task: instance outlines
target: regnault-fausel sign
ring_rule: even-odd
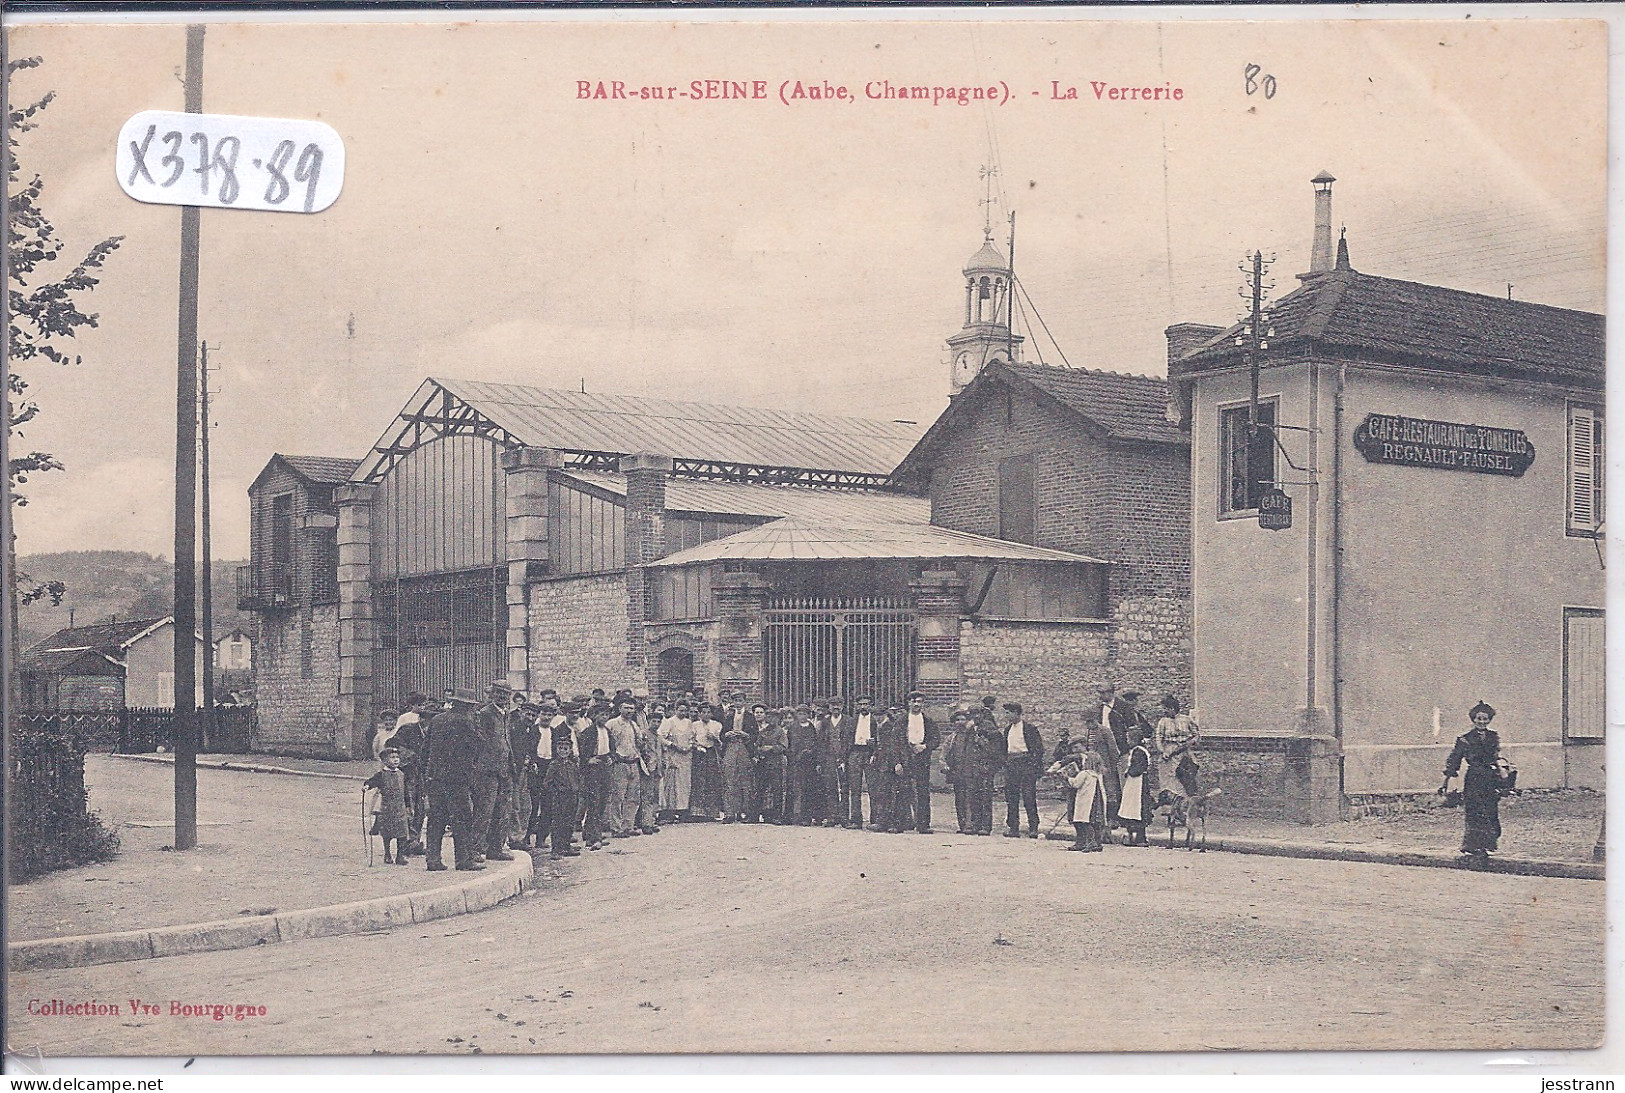
[[[1521,430],[1372,413],[1354,430],[1354,445],[1368,461],[1373,462],[1521,477],[1534,461],[1535,447]]]

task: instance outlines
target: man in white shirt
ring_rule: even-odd
[[[903,765],[903,783],[899,788],[900,792],[911,794],[915,830],[922,834],[932,834],[931,817],[931,789],[930,782],[931,754],[941,745],[941,735],[936,723],[924,713],[924,693],[912,690],[909,694],[904,730],[907,757]]]
[[[840,725],[841,753],[843,757],[847,795],[847,827],[857,830],[863,829],[863,795],[866,789],[870,796],[871,823],[882,825],[884,805],[879,784],[872,770],[879,730],[878,718],[872,708],[872,696],[865,694],[857,698],[855,712],[842,718]]]
[[[1011,701],[1002,704],[1005,712],[1004,735],[1004,760],[1007,837],[1020,837],[1020,813],[1024,806],[1028,821],[1027,837],[1037,839],[1038,819],[1036,783],[1043,766],[1043,741],[1037,729],[1024,721],[1023,710],[1019,703]]]

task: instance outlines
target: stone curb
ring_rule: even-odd
[[[353,775],[300,770],[269,765],[245,763],[236,763],[229,761],[197,761],[198,768],[238,772],[346,780],[357,782],[365,781],[361,777]],[[173,755],[104,753],[108,757],[122,760],[173,765]]]
[[[427,922],[488,909],[534,886],[534,862],[529,854],[515,852],[515,860],[448,886],[366,900],[268,915],[162,927],[154,929],[15,942],[7,946],[11,972],[59,969],[192,953],[256,947],[260,945],[365,932]]]
[[[1590,880],[1605,880],[1604,864],[1490,856],[1483,869],[1476,867],[1455,852],[1384,850],[1334,844],[1297,843],[1262,839],[1229,838],[1207,841],[1206,849],[1238,853],[1457,870],[1527,876]]]
[[[1291,842],[1256,838],[1233,837],[1198,840],[1195,849],[1256,855],[1460,870],[1515,875],[1601,881],[1605,879],[1605,864],[1491,856],[1483,869],[1476,868],[1457,854],[1445,852],[1374,849],[1347,844]],[[1045,837],[1051,841],[1070,841],[1073,836],[1051,833]],[[1167,843],[1151,839],[1150,848],[1168,849]],[[1176,837],[1175,849],[1184,850],[1182,837]]]

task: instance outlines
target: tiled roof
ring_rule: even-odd
[[[992,559],[1016,561],[1099,562],[1094,558],[952,530],[928,524],[882,522],[836,525],[785,518],[670,555],[650,565],[663,567],[722,561],[809,561],[875,559]]]
[[[342,484],[348,481],[361,460],[336,457],[318,456],[292,456],[278,454],[290,468],[312,482],[320,484]]]
[[[847,522],[891,521],[914,524],[929,524],[930,504],[928,499],[874,491],[825,489],[669,478],[666,485],[666,509],[691,512],[747,515],[780,518],[789,517],[839,526]],[[627,488],[624,476],[614,473],[570,470],[568,476],[624,497]]]
[[[1099,426],[1112,438],[1188,445],[1189,436],[1167,417],[1168,383],[1160,377],[1017,362],[997,366],[1032,385]]]
[[[749,407],[674,401],[437,378],[431,380],[524,444],[573,451],[619,453],[649,452],[670,457],[772,467],[878,474],[888,474],[922,433],[918,426],[880,420]]]
[[[1030,390],[1061,405],[1110,440],[1189,446],[1189,437],[1183,428],[1167,419],[1169,384],[1158,377],[1036,364],[996,361],[983,368],[969,386],[957,395],[893,472],[893,481],[906,483],[917,479],[931,456],[949,442],[964,415],[975,412],[971,408],[986,401],[978,396],[986,384],[1004,381]]]
[[[107,662],[117,666],[122,663],[114,656],[94,649],[73,649],[69,648],[29,652],[22,657],[21,669],[26,672],[43,673],[58,673],[77,664],[81,659],[86,657],[97,658],[93,663]]]
[[[1308,343],[1343,352],[1469,374],[1537,379],[1578,386],[1601,387],[1605,369],[1605,321],[1602,315],[1365,274],[1345,268],[1314,277],[1282,299],[1272,311],[1272,348],[1288,349],[1296,343]],[[1180,378],[1232,364],[1241,351],[1233,343],[1239,328],[1233,327],[1206,346],[1176,362],[1173,375]]]
[[[66,650],[93,650],[119,656],[125,642],[168,619],[164,617],[126,620],[63,629],[29,649],[30,654]]]

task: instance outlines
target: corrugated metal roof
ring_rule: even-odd
[[[785,518],[670,555],[650,565],[663,567],[722,561],[831,561],[885,558],[898,559],[999,559],[1015,561],[1100,562],[1095,558],[947,529],[927,524],[888,522],[856,523],[839,526],[811,523],[794,518]]]
[[[676,458],[706,460],[763,466],[879,474],[889,474],[922,433],[921,427],[872,419],[793,412],[762,408],[670,401],[434,377],[434,381],[526,445],[576,451],[625,453],[650,452]]]
[[[839,526],[845,523],[882,521],[912,524],[928,524],[931,517],[929,499],[872,491],[822,489],[671,478],[666,483],[666,509],[693,512],[795,518]],[[624,496],[627,489],[624,476],[607,472],[567,471],[568,477]]]

